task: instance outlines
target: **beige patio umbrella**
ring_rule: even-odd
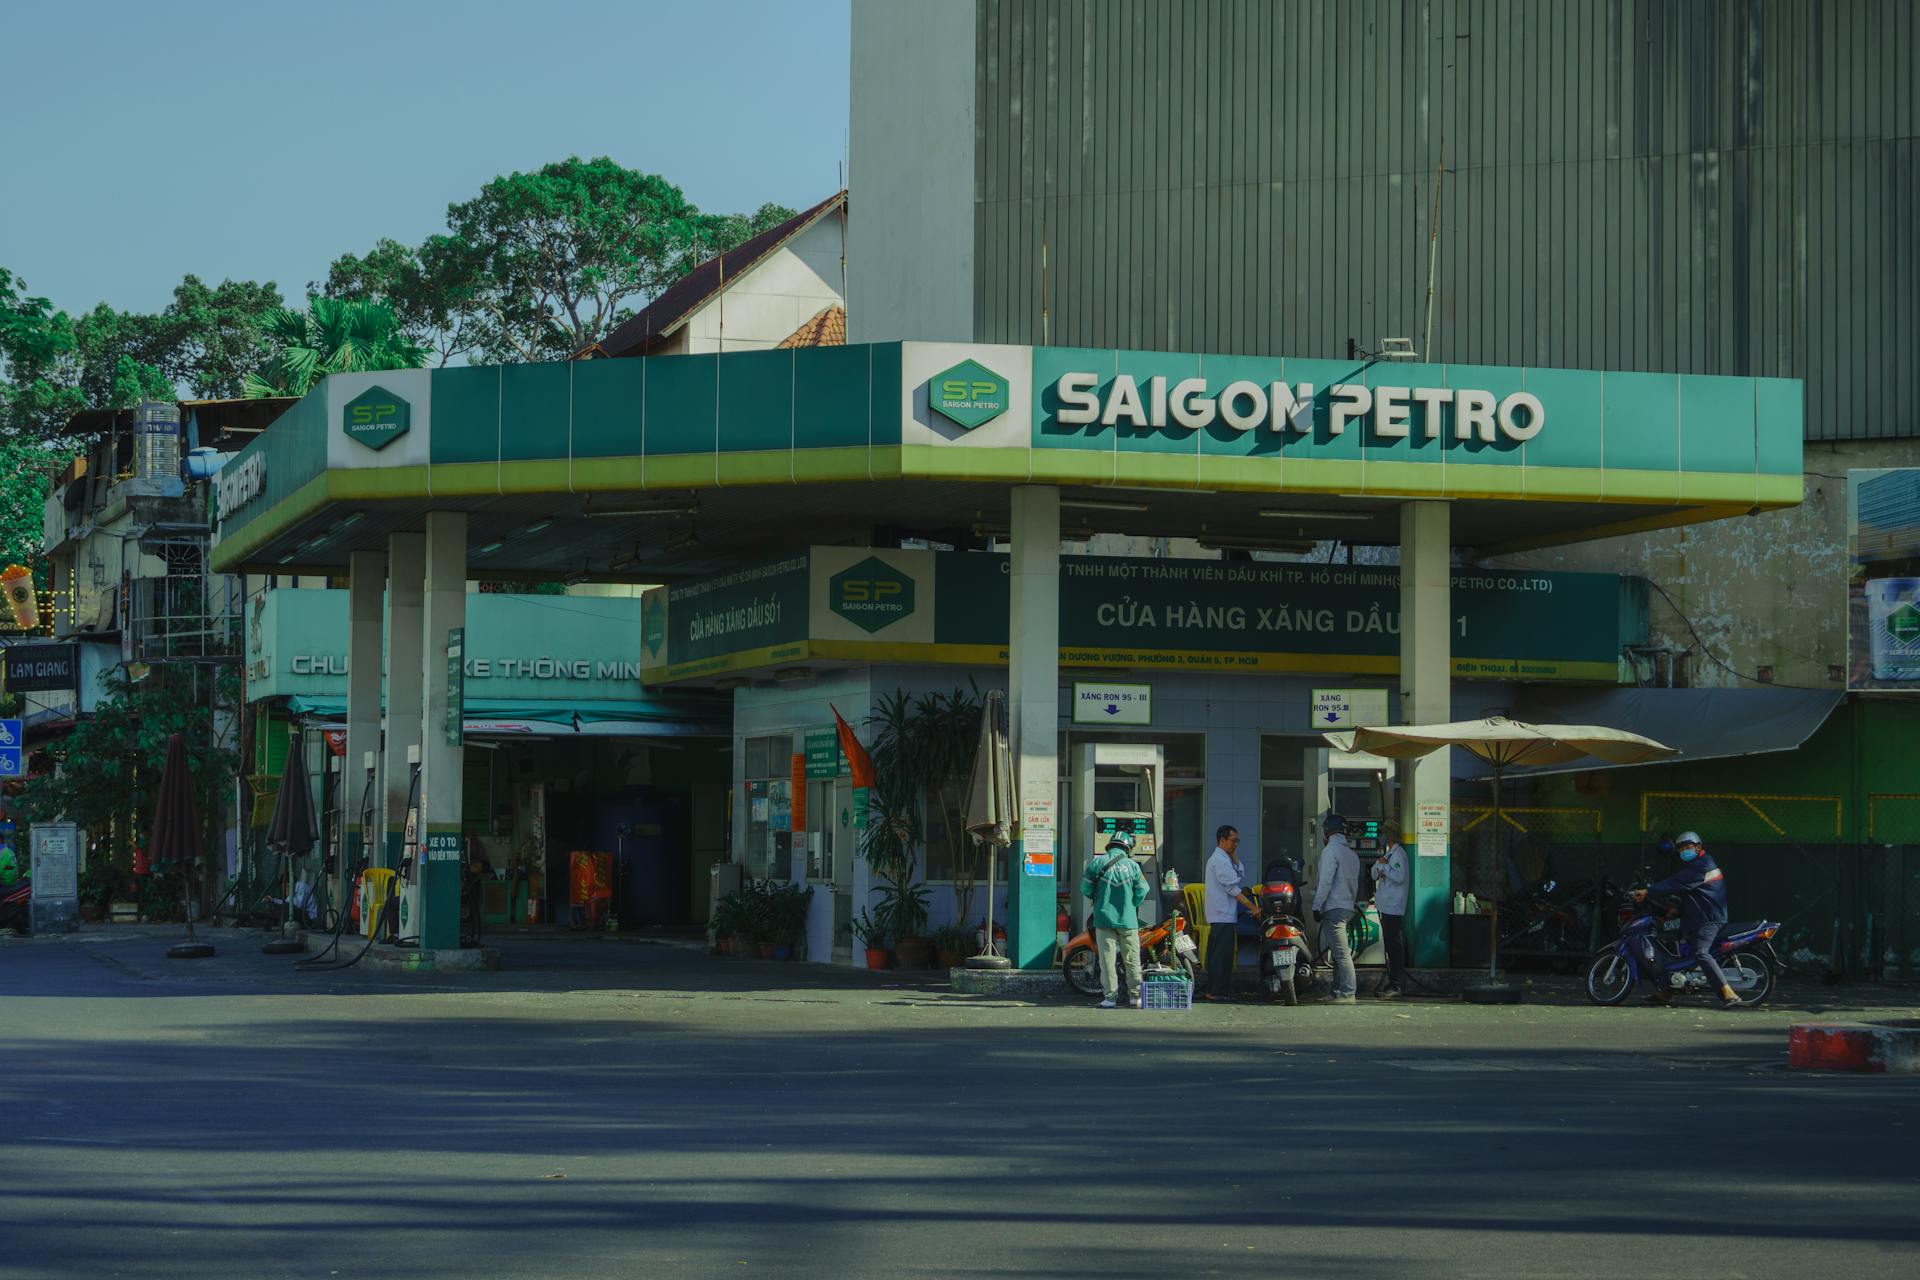
[[[1011,962],[994,951],[994,865],[1001,850],[1012,845],[1015,816],[1014,789],[1008,709],[1004,693],[991,689],[983,700],[979,740],[965,808],[966,829],[976,840],[988,846],[988,874],[985,945],[981,954],[966,961],[969,968],[1007,968]]]
[[[1635,733],[1603,726],[1532,724],[1496,716],[1479,720],[1427,725],[1387,726],[1326,733],[1325,738],[1339,750],[1397,759],[1417,758],[1446,747],[1459,747],[1486,761],[1493,771],[1494,854],[1499,867],[1502,775],[1510,767],[1562,764],[1589,757],[1615,764],[1644,763],[1676,754],[1675,749]],[[1488,982],[1497,978],[1499,891],[1494,896]]]

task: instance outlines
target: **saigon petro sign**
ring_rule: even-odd
[[[870,634],[911,615],[915,608],[915,586],[912,578],[876,557],[868,557],[829,579],[829,605],[834,612]]]
[[[928,390],[930,408],[965,428],[975,428],[1006,411],[1010,402],[1010,386],[1008,380],[970,358],[932,377]]]
[[[343,411],[342,431],[348,438],[373,450],[380,450],[407,433],[410,428],[410,406],[406,400],[380,386],[372,386],[345,404]]]

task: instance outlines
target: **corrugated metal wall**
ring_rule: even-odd
[[[1404,335],[1421,346],[1435,171],[1445,150],[1432,358],[1449,361],[1805,377],[1810,439],[1920,435],[1920,242],[1915,214],[1920,4],[1898,0],[978,0],[975,325],[978,340],[1319,356]]]

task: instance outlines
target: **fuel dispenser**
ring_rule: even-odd
[[[1135,836],[1134,860],[1140,864],[1151,890],[1140,911],[1143,925],[1158,923],[1163,916],[1162,881],[1165,864],[1161,857],[1159,835],[1163,825],[1164,748],[1159,745],[1113,741],[1081,741],[1071,747],[1071,809],[1074,820],[1067,826],[1075,838],[1061,863],[1068,882],[1059,888],[1062,896],[1072,895],[1071,923],[1076,930],[1085,922],[1089,907],[1078,886],[1087,860],[1103,851],[1107,839],[1114,831],[1124,830]]]
[[[424,823],[422,811],[420,747],[408,746],[409,788],[403,831],[402,855],[394,891],[399,900],[394,937],[388,940],[395,943],[417,940],[421,892],[420,871],[424,858]]]
[[[395,872],[389,868],[372,865],[384,838],[380,823],[377,781],[377,751],[366,751],[362,760],[365,782],[359,805],[358,817],[360,842],[356,882],[350,879],[355,891],[355,918],[362,936],[374,937],[381,911],[391,894]]]
[[[1386,853],[1387,845],[1382,834],[1384,816],[1392,811],[1392,762],[1378,756],[1330,751],[1326,766],[1326,805],[1346,817],[1348,841],[1360,862],[1360,908],[1348,930],[1356,965],[1384,965],[1386,957],[1378,913],[1371,903],[1375,882],[1371,874],[1373,865]],[[1317,848],[1310,866],[1317,866]]]

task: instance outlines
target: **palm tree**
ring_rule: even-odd
[[[321,377],[335,373],[421,368],[426,362],[428,352],[403,333],[391,307],[383,302],[336,299],[310,296],[306,312],[282,309],[268,315],[263,328],[277,349],[262,372],[247,374],[244,394],[256,398],[304,395]]]

